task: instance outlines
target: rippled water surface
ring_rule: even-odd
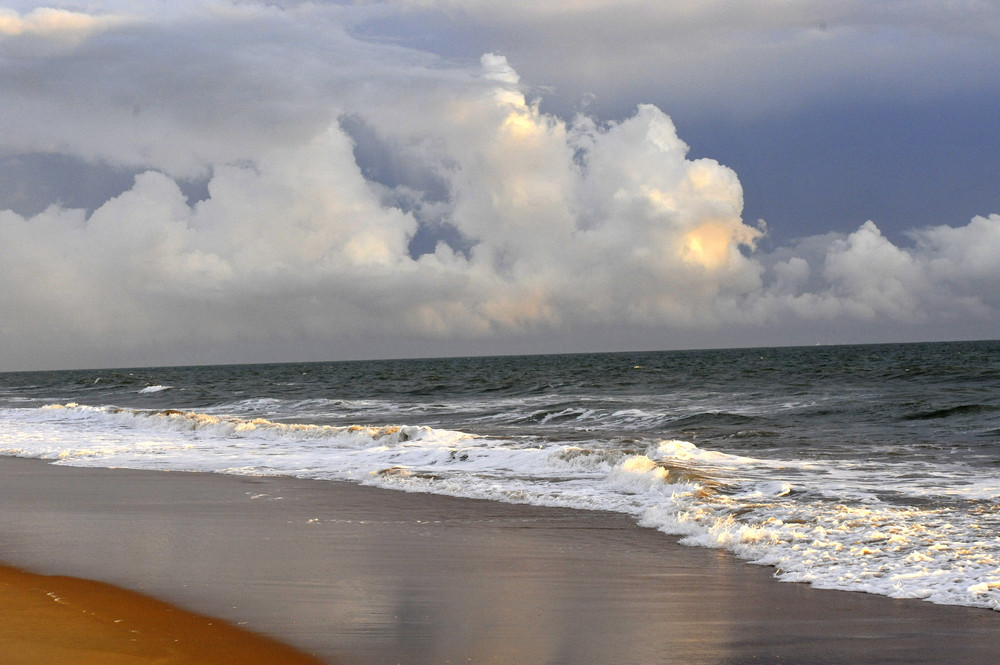
[[[0,374],[0,453],[51,459],[63,464],[179,469],[248,474],[281,474],[373,484],[396,489],[625,512],[644,525],[680,535],[689,544],[728,549],[749,560],[774,565],[779,578],[825,586],[997,609],[1000,601],[1000,342],[956,343],[632,353],[77,371]]]

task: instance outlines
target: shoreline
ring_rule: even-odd
[[[438,663],[449,662],[614,663],[682,662],[687,663],[795,662],[806,663],[1000,663],[1000,613],[777,582],[769,568],[747,564],[722,551],[680,546],[673,537],[637,526],[627,515],[526,506],[387,490],[329,481],[54,466],[44,461],[0,457],[0,560],[25,570],[94,580],[142,593],[203,616],[211,616],[308,652],[328,663]]]

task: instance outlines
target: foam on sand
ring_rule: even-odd
[[[69,403],[0,410],[0,454],[51,460],[67,465],[194,471],[252,476],[286,476],[324,480],[346,480],[391,489],[568,508],[607,510],[631,515],[642,525],[680,536],[684,544],[725,549],[746,560],[775,567],[778,579],[824,587],[1000,610],[1000,541],[990,536],[1000,525],[994,499],[1000,489],[997,478],[968,465],[937,461],[934,467],[902,457],[898,461],[875,464],[864,460],[747,457],[671,439],[620,444],[596,434],[568,442],[537,437],[494,437],[423,425],[378,424],[337,426],[168,409],[140,410]],[[939,475],[947,473],[951,482],[939,483]]]

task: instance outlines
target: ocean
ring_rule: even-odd
[[[285,475],[508,502],[623,512],[692,546],[722,548],[750,562],[771,566],[780,581],[1000,610],[1000,341],[778,348],[26,372],[0,374],[0,455],[46,459],[62,465],[180,470],[243,475]]]

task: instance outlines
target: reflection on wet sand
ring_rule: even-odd
[[[38,570],[110,581],[228,621],[316,653],[329,663],[629,663],[674,662],[691,664],[756,662],[882,663],[890,655],[911,663],[1000,662],[1000,615],[987,611],[816,589],[770,580],[770,569],[745,564],[719,551],[682,547],[658,532],[636,527],[622,515],[527,507],[395,492],[322,481],[51,467],[31,460],[0,459],[0,558]]]

